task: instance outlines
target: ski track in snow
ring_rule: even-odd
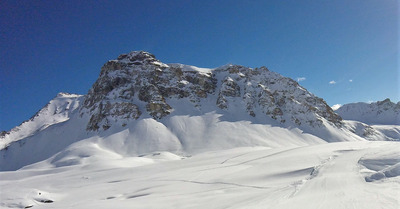
[[[240,187],[252,188],[259,189],[270,189],[270,187],[265,187],[249,185],[244,185],[235,183],[223,182],[202,182],[198,181],[184,180],[160,180],[163,181],[173,181],[182,182],[198,184],[202,184],[219,185],[228,185]]]
[[[221,162],[220,164],[223,164],[229,161],[242,156],[249,154],[250,153],[243,153],[245,154],[241,154],[227,159]]]
[[[330,156],[328,159],[322,161],[319,165],[315,166],[308,177],[293,184],[295,191],[288,198],[295,198],[296,195],[301,193],[306,194],[314,190],[320,191],[314,195],[314,196],[308,207],[313,208],[392,208],[388,206],[394,202],[393,208],[399,208],[399,200],[386,197],[381,198],[379,192],[375,193],[360,186],[366,185],[359,172],[360,167],[358,163],[361,157],[372,150],[367,148],[368,149],[356,150],[339,150],[335,152],[339,154]],[[357,198],[350,198],[355,195],[353,193],[368,193],[378,197],[374,203],[378,207],[369,207],[367,202]],[[336,193],[335,195],[341,200],[337,204],[326,207],[330,201],[332,203],[332,193]],[[368,197],[362,197],[365,201]],[[395,186],[399,189],[398,185]]]

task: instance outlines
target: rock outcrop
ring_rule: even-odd
[[[121,124],[125,124],[142,116],[144,113],[158,120],[168,116],[175,108],[166,100],[187,98],[194,107],[201,109],[204,98],[215,99],[215,107],[228,111],[234,107],[243,106],[243,110],[255,118],[259,113],[261,117],[270,117],[280,123],[292,123],[296,125],[323,126],[324,120],[339,127],[342,125],[340,116],[334,113],[324,100],[315,96],[302,87],[295,81],[270,71],[265,67],[254,69],[237,65],[228,65],[214,69],[207,69],[179,64],[165,64],[158,60],[151,53],[140,51],[136,51],[121,55],[115,60],[108,61],[102,68],[99,77],[86,96],[80,114],[90,114],[90,119],[87,126],[87,130],[94,131],[101,129],[106,130],[112,126],[116,121]]]
[[[100,75],[98,79],[90,90],[85,99],[81,112],[91,114],[87,129],[93,131],[101,128],[105,130],[112,126],[114,121],[118,121],[125,124],[130,120],[134,120],[140,117],[142,112],[146,112],[155,119],[160,119],[170,114],[173,109],[166,101],[166,98],[183,98],[187,97],[194,103],[198,102],[200,98],[206,98],[208,94],[213,93],[216,87],[216,79],[211,76],[211,74],[183,70],[183,65],[167,65],[156,59],[154,55],[141,51],[137,51],[126,54],[120,55],[117,60],[110,60],[102,67]],[[139,109],[139,104],[144,107]]]

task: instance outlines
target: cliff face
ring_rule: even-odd
[[[173,106],[167,101],[173,99],[182,99],[182,103],[189,102],[194,108],[202,109],[203,100],[213,100],[214,109],[230,111],[235,107],[241,106],[240,111],[244,111],[253,117],[269,117],[280,123],[301,126],[305,125],[315,127],[323,126],[325,121],[338,127],[342,126],[341,119],[322,99],[315,96],[302,87],[295,81],[270,71],[264,67],[254,69],[236,65],[229,65],[213,69],[200,68],[179,64],[165,64],[158,60],[151,53],[140,51],[136,51],[121,55],[115,60],[108,61],[102,68],[99,77],[86,96],[80,114],[90,114],[90,120],[87,125],[87,130],[94,131],[101,129],[106,130],[116,122],[123,125],[139,118],[145,113],[158,120],[167,116],[180,106]]]
[[[87,128],[89,130],[107,129],[112,125],[112,121],[118,120],[123,123],[137,119],[142,115],[142,112],[146,112],[156,119],[160,119],[170,114],[172,107],[166,102],[166,98],[189,98],[192,103],[196,104],[199,100],[214,92],[216,88],[216,79],[212,77],[211,73],[203,73],[192,71],[184,71],[179,65],[171,66],[162,63],[155,58],[154,55],[140,51],[119,56],[117,60],[110,60],[102,67],[100,75],[98,79],[90,90],[84,101],[82,112],[88,112],[91,116]]]

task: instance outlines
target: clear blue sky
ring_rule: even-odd
[[[143,50],[151,52],[164,63],[183,63],[203,67],[215,67],[230,63],[253,67],[266,66],[271,70],[294,79],[301,78],[299,83],[318,96],[323,98],[329,105],[382,100],[389,97],[392,101],[400,101],[399,90],[399,6],[399,0],[298,0],[240,1],[190,0],[92,1],[87,0],[49,1],[25,1],[3,0],[0,3],[0,130],[8,130],[29,118],[60,92],[85,94],[97,78],[101,67],[107,60],[116,58],[120,54],[136,50]]]

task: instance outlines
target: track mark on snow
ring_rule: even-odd
[[[230,165],[226,165],[219,167],[210,168],[199,170],[200,171],[205,171],[219,169],[231,167],[233,167],[246,164],[252,162],[267,158],[273,156],[281,154],[287,152],[297,149],[301,148],[302,147],[298,147],[294,148],[285,150],[270,154],[255,158],[241,162]],[[224,164],[225,162],[234,158],[240,157],[241,155],[238,155],[238,156],[228,159],[222,162],[221,164]],[[249,153],[244,153],[247,154]],[[245,154],[241,154],[243,155]]]
[[[181,180],[160,180],[163,181],[172,181],[179,182],[192,183],[197,184],[214,185],[227,185],[241,187],[251,188],[258,189],[272,189],[269,187],[256,186],[250,185],[246,185],[234,183],[224,182],[203,182],[199,181]]]
[[[245,153],[232,157],[227,159],[220,163],[221,164],[223,164],[230,160],[232,160],[239,157],[249,154],[250,152],[246,153]]]
[[[289,195],[289,198],[293,197],[300,191],[301,187],[305,185],[309,180],[311,180],[316,177],[319,173],[320,169],[326,165],[328,163],[337,157],[338,157],[337,155],[333,155],[328,158],[324,160],[319,164],[313,168],[312,169],[310,173],[306,178],[295,182],[290,185],[290,186],[294,187],[294,191],[293,193]]]
[[[139,194],[128,196],[127,195],[126,199],[132,199],[140,197],[142,197],[150,195],[149,193],[144,193],[146,194]]]

